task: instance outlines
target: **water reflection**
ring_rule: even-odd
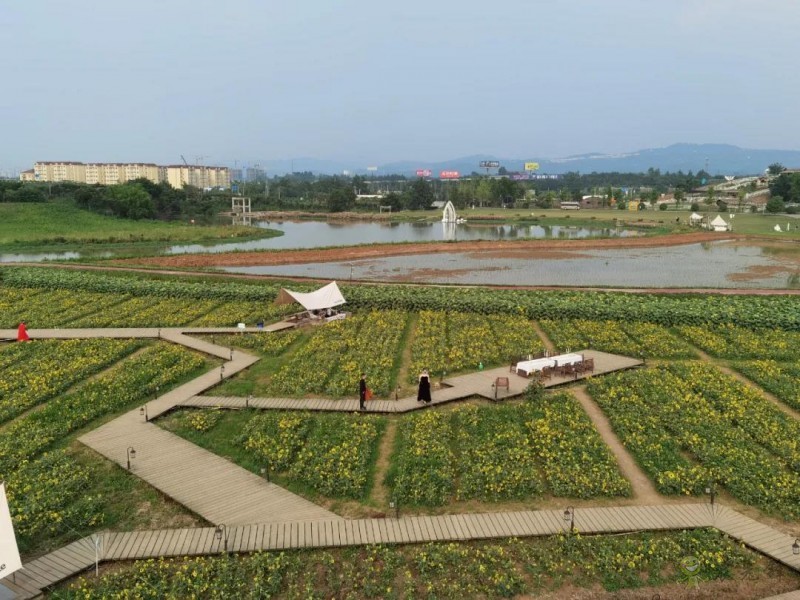
[[[234,242],[205,246],[197,244],[173,246],[167,249],[166,254],[177,254],[206,252],[212,253],[266,249],[293,249],[362,244],[437,241],[499,240],[509,238],[556,239],[580,239],[592,237],[625,237],[641,235],[637,230],[602,227],[580,227],[529,225],[501,225],[489,223],[440,224],[448,227],[438,227],[439,223],[427,222],[399,223],[375,222],[361,222],[275,221],[265,222],[256,222],[258,226],[283,231],[283,236],[245,242]]]
[[[34,262],[38,262],[60,260],[67,260],[91,257],[92,258],[110,258],[114,254],[111,252],[89,253],[87,254],[75,251],[69,251],[67,252],[35,253],[25,254],[0,254],[0,263]]]

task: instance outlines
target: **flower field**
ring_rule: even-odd
[[[116,305],[126,300],[126,296],[113,294],[107,295],[97,293],[77,292],[61,290],[35,290],[7,288],[0,295],[0,328],[15,328],[21,321],[25,320],[29,328],[46,328],[64,325],[93,313],[106,311],[113,312]]]
[[[353,417],[352,415],[269,412],[257,415],[247,424],[241,442],[244,448],[255,455],[260,463],[274,473],[285,473],[287,477],[303,483],[322,495],[335,498],[361,498],[367,491],[375,458],[375,448],[385,420],[374,416]]]
[[[717,357],[729,359],[749,359],[796,360],[800,354],[800,332],[777,329],[747,329],[729,324],[724,324],[713,327],[683,326],[677,328],[680,333],[693,344],[710,354]]]
[[[90,474],[59,448],[70,434],[97,418],[135,404],[151,396],[158,385],[163,389],[204,365],[204,360],[198,355],[183,348],[164,343],[157,343],[122,361],[94,378],[63,395],[58,395],[43,404],[39,410],[24,413],[11,420],[0,432],[0,479],[8,482],[9,503],[20,546],[24,549],[30,544],[33,537],[95,526],[102,521],[103,515],[95,510],[98,499],[84,495]],[[135,342],[119,341],[114,345],[112,340],[93,340],[90,348],[117,352],[121,356],[135,348]],[[53,353],[60,348],[57,344],[38,341],[13,347],[28,347],[49,348]]]
[[[489,367],[505,363],[522,356],[541,352],[544,347],[529,321],[525,317],[509,315],[488,315],[473,313],[429,311],[420,311],[412,344],[412,355],[408,381],[415,381],[422,368],[427,368],[433,376],[446,371],[450,373],[466,370],[477,370],[479,362]]]
[[[719,483],[741,501],[788,518],[796,518],[800,513],[800,424],[778,410],[756,390],[744,385],[709,364],[686,363],[662,368],[623,373],[591,382],[590,391],[606,412],[618,434],[663,493],[699,494],[712,481]],[[683,452],[690,454],[696,465],[683,458]]]
[[[735,363],[734,367],[741,373],[762,387],[776,396],[782,401],[796,410],[800,410],[800,363],[796,362],[790,363],[782,363],[772,360],[755,360]]]
[[[293,395],[320,393],[335,397],[357,396],[360,373],[366,373],[369,387],[378,395],[386,395],[393,389],[396,364],[400,351],[399,343],[407,322],[408,314],[396,311],[374,311],[330,323],[316,329],[310,338],[272,378],[271,387],[273,393]]]
[[[540,325],[560,351],[575,350],[590,348],[612,353],[635,357],[643,356],[662,358],[683,358],[695,356],[693,350],[682,340],[673,335],[666,327],[656,324],[633,321],[595,321],[579,319],[573,320],[558,320],[542,319]]]
[[[499,290],[474,288],[453,290],[438,287],[402,286],[343,286],[342,290],[350,309],[417,311],[426,310],[508,315],[522,315],[530,319],[570,319],[635,321],[672,327],[682,325],[732,324],[747,328],[771,328],[800,331],[800,313],[796,308],[796,298],[789,296],[760,296],[670,295],[605,292]],[[199,282],[175,278],[167,280],[154,279],[144,275],[116,274],[19,267],[3,267],[0,271],[0,287],[59,290],[207,300],[273,302],[281,284],[207,281]],[[306,292],[311,286],[293,283],[291,288]]]
[[[686,556],[698,557],[699,565],[695,581],[702,587],[703,582],[735,578],[772,579],[772,591],[790,589],[793,581],[753,552],[712,530],[700,530],[661,534],[635,534],[623,536],[556,536],[545,538],[496,540],[472,543],[440,543],[260,553],[238,556],[235,561],[228,557],[207,557],[137,561],[129,567],[113,571],[98,578],[86,577],[57,591],[59,599],[84,600],[115,598],[139,598],[146,600],[189,598],[373,598],[398,599],[439,598],[460,600],[464,598],[502,598],[555,592],[568,583],[579,595],[600,588],[611,591],[686,582],[679,562]]]
[[[0,424],[33,407],[65,391],[70,387],[131,353],[141,346],[140,341],[108,339],[92,339],[88,340],[40,340],[29,343],[0,347]]]
[[[446,414],[429,411],[406,419],[400,424],[397,447],[388,480],[396,498],[406,504],[441,506],[451,500],[479,499],[489,501],[521,499],[549,492],[556,496],[582,498],[631,495],[630,483],[622,477],[612,455],[575,399],[566,394],[529,399],[525,404],[496,407],[463,407]]]
[[[278,332],[266,332],[239,334],[203,336],[205,339],[221,346],[239,348],[256,351],[267,356],[279,356],[302,335],[300,330],[287,330]]]

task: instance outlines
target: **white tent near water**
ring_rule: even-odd
[[[717,217],[710,223],[709,227],[715,231],[722,232],[729,231],[730,227],[728,223],[718,214]]]
[[[703,217],[695,212],[694,212],[690,215],[689,220],[690,224],[696,224],[702,222],[703,218]]]
[[[315,291],[307,293],[297,292],[283,288],[280,291],[275,301],[275,304],[290,304],[296,302],[300,304],[308,311],[318,311],[336,307],[346,303],[346,302],[336,282],[334,281]]]

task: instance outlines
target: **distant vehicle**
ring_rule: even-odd
[[[561,201],[560,204],[560,208],[564,210],[580,210],[581,206],[580,202],[574,201]]]

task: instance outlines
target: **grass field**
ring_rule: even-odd
[[[146,220],[136,221],[104,216],[80,209],[68,203],[56,202],[52,203],[0,203],[0,249],[6,251],[41,250],[54,249],[65,250],[72,246],[98,245],[129,246],[186,242],[197,242],[235,238],[255,238],[275,235],[275,231],[253,227],[222,225],[201,225],[182,222],[170,222]]]

